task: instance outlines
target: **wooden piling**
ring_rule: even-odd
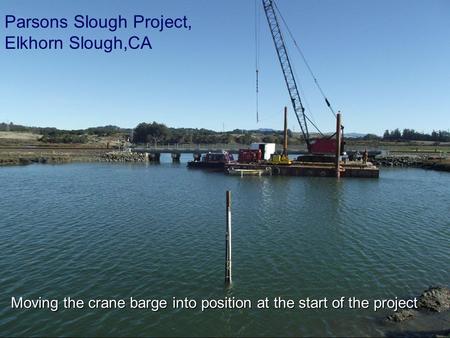
[[[336,144],[335,163],[336,177],[340,179],[340,166],[341,146],[341,114],[339,111],[336,116]]]
[[[284,110],[284,136],[283,151],[283,155],[288,156],[288,134],[287,117],[287,108],[285,105]]]
[[[225,258],[225,285],[231,285],[232,281],[232,248],[231,241],[232,243],[231,228],[231,191],[226,191],[226,238],[225,253],[226,251]]]
[[[172,162],[175,163],[180,163],[180,161],[181,153],[179,152],[172,152],[171,154]]]

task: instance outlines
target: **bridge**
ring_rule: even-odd
[[[222,143],[215,144],[157,144],[138,145],[130,147],[132,152],[147,153],[196,153],[219,152],[223,150],[228,151],[232,153],[238,153],[239,149],[248,149],[250,145],[244,144],[240,144],[232,143],[228,144]],[[293,145],[289,147],[289,154],[299,154],[306,153],[306,147],[303,145]],[[281,145],[276,145],[276,150],[281,152],[283,150]]]

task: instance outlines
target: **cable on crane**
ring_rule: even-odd
[[[313,80],[324,99],[327,106],[330,110],[332,114],[336,117],[336,114],[334,110],[321,87],[308,62],[306,58],[294,37],[287,23],[279,9],[275,1],[273,1],[274,6],[281,18],[297,50],[301,56],[309,72],[313,79]]]
[[[311,123],[322,136],[324,136],[324,135],[320,130],[310,118],[305,114],[306,119]]]
[[[303,100],[308,111],[311,116],[312,117],[307,117],[309,116],[305,114],[305,116],[311,123],[319,133],[323,136],[325,136],[324,135],[321,130],[317,127],[315,123],[316,123],[314,115],[312,110],[306,97],[306,94],[304,89],[300,82],[296,84],[304,95],[303,98]],[[295,67],[292,64],[292,70],[294,74],[295,78],[298,78]],[[311,120],[311,119],[314,121],[313,123]]]

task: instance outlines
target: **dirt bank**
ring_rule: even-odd
[[[107,150],[95,149],[44,149],[38,148],[36,149],[0,149],[0,166],[19,165],[25,165],[35,163],[59,164],[73,162],[91,162],[98,161]]]

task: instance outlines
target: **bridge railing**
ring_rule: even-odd
[[[248,147],[248,146],[240,144],[227,144],[223,143],[207,144],[192,144],[186,143],[164,144],[150,144],[140,145],[136,147],[144,147],[147,149],[157,151],[170,149],[177,150],[197,150],[201,151],[214,150],[224,149],[225,150],[236,150]]]
[[[166,152],[175,151],[189,151],[193,152],[197,151],[201,152],[214,151],[224,150],[231,151],[236,151],[236,152],[240,149],[246,149],[250,146],[246,144],[226,143],[202,144],[177,143],[175,144],[152,144],[141,144],[132,146],[132,148],[137,149],[151,151],[161,151]],[[305,151],[306,147],[299,145],[294,145],[289,147],[290,152],[295,151]],[[282,145],[276,145],[276,151],[282,151]]]

